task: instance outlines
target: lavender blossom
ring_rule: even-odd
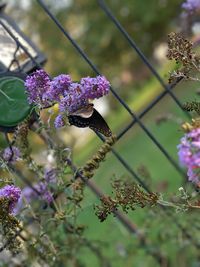
[[[39,182],[39,183],[34,186],[34,187],[40,194],[40,195],[44,201],[45,200],[49,205],[53,200],[53,194],[49,191],[46,183],[44,182]]]
[[[81,79],[81,83],[74,83],[69,75],[63,74],[57,76],[51,81],[47,73],[43,70],[38,70],[26,77],[25,86],[27,91],[28,97],[28,102],[31,104],[36,104],[42,107],[46,107],[55,102],[59,102],[60,106],[60,111],[63,112],[72,113],[83,106],[88,104],[89,99],[93,100],[94,99],[99,98],[109,93],[110,84],[107,79],[103,76],[98,76],[94,78],[87,77]]]
[[[68,90],[69,87],[72,82],[70,75],[62,74],[54,78],[50,83],[50,85],[49,90],[48,90],[46,95],[49,100],[56,101],[60,101],[60,98],[65,94],[67,94]]]
[[[200,0],[189,0],[185,1],[182,5],[182,9],[183,7],[186,11],[190,12],[193,12],[200,9]]]
[[[110,84],[108,80],[103,76],[97,76],[96,78],[92,78],[88,77],[84,78],[81,79],[81,85],[83,86],[84,90],[84,94],[86,98],[91,99],[97,99],[109,93]]]
[[[23,207],[24,206],[23,201],[24,197],[25,198],[27,203],[31,203],[31,201],[39,197],[41,198],[49,204],[53,201],[53,195],[48,188],[48,185],[51,184],[55,184],[57,181],[57,174],[56,169],[48,168],[44,171],[44,182],[40,182],[36,184],[32,187],[26,186],[28,187],[23,188],[20,198],[14,210],[13,211],[14,214],[18,214]]]
[[[3,159],[8,162],[13,163],[14,163],[19,160],[20,160],[21,155],[20,151],[17,147],[13,146],[11,147],[13,148],[8,147],[4,149],[3,155]]]
[[[89,103],[89,100],[93,100],[94,99],[99,98],[109,93],[110,84],[104,76],[97,76],[96,78],[92,78],[88,77],[84,78],[81,79],[81,83],[70,83],[72,84],[68,87],[68,91],[65,94],[63,98],[61,99],[59,108],[61,112],[67,112],[68,114],[72,113],[85,106]]]
[[[0,197],[6,198],[9,199],[9,211],[7,212],[12,213],[13,213],[13,211],[16,205],[17,204],[21,194],[21,190],[20,188],[13,185],[7,185],[2,188],[0,188]]]
[[[44,176],[44,180],[45,178],[46,183],[55,184],[57,181],[57,172],[55,168],[49,168],[45,169]]]
[[[53,201],[53,195],[47,188],[47,184],[43,182],[39,182],[33,186],[33,188],[27,186],[22,190],[21,195],[17,204],[13,211],[13,212],[16,216],[24,207],[24,198],[26,201],[26,203],[30,204],[32,200],[36,199],[41,198],[49,204]]]
[[[81,84],[77,83],[71,83],[71,85],[69,87],[68,94],[64,97],[61,99],[59,108],[61,112],[67,112],[68,114],[72,113],[82,107],[83,107],[88,104],[88,100],[86,96],[85,97],[85,92],[83,87]]]
[[[43,70],[37,70],[37,71],[28,76],[25,82],[25,86],[27,91],[28,96],[28,100],[30,104],[36,104],[44,108],[57,102],[59,103],[59,107],[60,113],[56,118],[54,122],[56,128],[64,127],[65,123],[63,114],[68,115],[72,114],[78,110],[78,109],[83,108],[88,105],[90,100],[97,99],[109,93],[110,84],[108,80],[103,76],[98,76],[94,78],[86,77],[87,78],[82,78],[80,83],[73,82],[70,76],[65,74],[61,74],[56,77],[51,81],[47,73]]]
[[[56,128],[60,128],[64,126],[65,124],[63,117],[63,115],[59,114],[55,119],[54,123],[55,127]]]
[[[50,79],[47,73],[43,70],[36,70],[35,72],[28,76],[27,77],[25,83],[26,90],[28,95],[28,102],[31,104],[37,104],[43,106],[41,107],[45,107],[49,105],[49,103],[47,99],[48,95],[47,93],[49,89],[50,85]]]
[[[177,146],[179,159],[182,165],[187,167],[188,171],[188,173],[187,171],[189,181],[195,182],[199,182],[200,180],[200,128],[195,128],[197,129],[194,129],[190,132],[185,134],[185,136],[181,139],[181,143]]]
[[[26,186],[28,187],[23,188],[21,192],[21,195],[19,199],[17,204],[16,205],[13,210],[13,214],[15,215],[19,214],[19,213],[24,206],[24,198],[25,198],[27,203],[30,203],[32,199],[36,198],[37,197],[37,193],[30,187]]]

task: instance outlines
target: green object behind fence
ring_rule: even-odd
[[[27,96],[25,92],[24,82],[23,80],[16,77],[9,76],[7,77],[0,78],[0,126],[5,127],[10,127],[18,125],[21,122],[31,113],[32,107],[28,102],[27,100]]]

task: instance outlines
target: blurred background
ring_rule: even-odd
[[[106,78],[110,81],[114,89],[136,114],[140,113],[149,103],[163,91],[162,87],[116,27],[99,6],[98,1],[84,0],[46,0],[45,2],[56,17]],[[166,57],[167,49],[167,36],[170,32],[183,30],[181,0],[153,0],[149,1],[133,0],[107,0],[106,4],[138,46],[164,80],[168,82],[169,73],[174,67],[174,63],[168,61]],[[26,34],[40,49],[48,57],[44,68],[52,77],[64,73],[70,74],[74,81],[86,76],[97,76],[90,67],[42,9],[36,1],[14,0],[8,0],[6,11]],[[145,181],[156,192],[162,193],[164,197],[176,195],[179,187],[186,183],[182,177],[140,127],[136,124],[124,134],[114,147],[123,158]],[[87,225],[85,236],[102,244],[103,252],[110,260],[113,266],[158,266],[153,258],[146,253],[144,248],[139,245],[137,236],[131,236],[112,215],[104,223],[100,223],[94,213],[93,205],[99,201],[87,188],[82,206],[82,211],[78,217],[79,222]],[[169,256],[173,263],[171,266],[198,266],[198,259],[194,257],[196,251],[184,239],[177,228],[168,217],[157,216],[153,210],[139,209],[134,212],[130,212],[128,216],[152,242],[152,251],[157,245],[165,255]],[[187,118],[167,93],[152,110],[146,114],[142,120],[145,125],[178,164],[177,146],[182,135],[180,124]],[[73,126],[57,131],[57,135],[68,147],[72,148],[74,161],[77,166],[82,166],[100,146],[101,142],[95,134],[90,129],[80,129]],[[113,132],[117,134],[133,120],[130,115],[110,92],[109,96],[95,102],[95,106],[105,118]],[[111,153],[98,170],[93,179],[106,194],[111,192],[110,183],[111,179],[131,176],[127,171]],[[191,82],[181,83],[175,87],[174,92],[181,102],[193,100],[198,97],[198,85]],[[84,248],[78,257],[88,266],[98,266],[98,260]],[[43,157],[43,145],[33,134],[32,139],[32,151],[38,161]],[[190,216],[182,213],[176,216],[182,222]],[[7,146],[3,138],[1,138],[1,148]],[[191,37],[191,32],[186,31]]]

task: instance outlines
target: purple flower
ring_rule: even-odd
[[[97,99],[109,93],[110,84],[108,80],[103,76],[99,76],[92,78],[88,77],[82,78],[80,83],[73,82],[70,76],[66,74],[62,74],[57,76],[51,81],[47,73],[43,70],[38,70],[26,77],[25,85],[27,92],[28,96],[28,100],[30,104],[36,104],[43,108],[47,107],[57,102],[59,103],[59,109],[61,113],[66,113],[66,115],[69,115],[89,104],[89,100]],[[64,118],[60,113],[56,118],[54,124],[57,129],[65,125]]]
[[[186,11],[191,12],[195,11],[196,10],[200,9],[200,0],[189,0],[185,1],[182,5],[182,9],[183,7]]]
[[[50,82],[50,86],[48,91],[47,92],[47,98],[53,101],[59,101],[61,97],[62,96],[67,93],[69,87],[72,82],[70,75],[62,74],[56,77]]]
[[[13,185],[7,185],[2,188],[0,188],[0,197],[6,198],[9,199],[9,211],[7,212],[12,213],[13,213],[14,208],[17,203],[19,199],[21,194],[21,190],[20,188]]]
[[[41,107],[45,107],[49,105],[48,99],[48,95],[47,93],[49,89],[50,85],[50,79],[47,73],[43,70],[36,70],[36,71],[31,74],[32,75],[27,76],[25,83],[26,90],[28,95],[28,102],[31,104],[37,104],[43,106]]]
[[[187,173],[188,175],[189,181],[196,182],[200,181],[200,128],[195,128],[197,129],[194,129],[190,132],[185,134],[181,139],[181,143],[177,146],[179,159],[182,165],[187,167],[188,171]]]
[[[34,187],[40,194],[40,195],[44,201],[45,200],[49,205],[53,200],[53,195],[48,189],[47,183],[43,182],[39,182],[39,183],[34,186]]]
[[[89,99],[97,99],[109,93],[110,84],[107,79],[103,76],[97,76],[96,78],[92,78],[88,77],[84,78],[81,79],[81,85],[83,86],[84,90],[85,97]]]
[[[67,91],[64,92],[64,96],[61,100],[60,103],[59,108],[61,112],[67,112],[67,114],[70,114],[87,105],[88,105],[90,99],[92,100],[98,98],[99,98],[109,93],[110,84],[104,76],[97,76],[96,78],[92,78],[88,77],[84,78],[81,79],[81,83],[71,83]]]
[[[47,188],[47,184],[43,182],[40,182],[36,184],[32,188],[28,186],[23,189],[21,193],[21,195],[17,204],[13,211],[14,214],[19,214],[19,213],[23,207],[24,209],[24,203],[23,199],[25,198],[27,203],[30,204],[32,200],[36,199],[41,198],[49,204],[53,201],[53,195]]]
[[[23,207],[24,206],[23,202],[23,198],[25,198],[27,203],[31,203],[32,200],[37,198],[39,197],[41,198],[49,204],[53,201],[53,195],[48,188],[48,185],[51,184],[56,184],[57,180],[57,173],[56,169],[50,168],[49,168],[44,171],[44,182],[40,182],[34,185],[33,184],[33,188],[28,186],[26,187],[22,190],[20,198],[13,212],[14,214],[18,214]]]
[[[55,119],[54,123],[55,127],[56,128],[60,128],[64,126],[65,124],[65,122],[63,118],[63,115],[59,114]]]
[[[21,196],[23,199],[23,197],[27,199],[25,200],[29,203],[30,203],[32,199],[38,196],[37,191],[36,191],[30,187],[28,186],[24,188],[23,187]]]
[[[57,181],[57,173],[56,169],[52,168],[47,168],[44,173],[44,178],[47,183],[55,184]]]
[[[23,188],[21,192],[21,195],[14,209],[13,210],[13,214],[18,215],[21,210],[24,206],[24,204],[23,199],[25,198],[27,203],[30,203],[32,199],[37,197],[37,193],[30,187],[26,186],[28,187]]]
[[[81,84],[77,83],[71,83],[71,84],[67,93],[66,96],[61,99],[59,108],[61,112],[67,112],[68,114],[72,113],[82,107],[88,104],[88,100],[85,96],[85,92],[83,87]]]
[[[13,148],[7,147],[8,148],[4,149],[3,156],[4,160],[11,163],[14,163],[20,159],[21,155],[20,151],[17,147],[13,146],[11,147]]]

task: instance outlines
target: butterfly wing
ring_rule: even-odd
[[[93,105],[94,104],[89,104],[81,108],[70,114],[70,115],[74,115],[79,116],[83,118],[88,118],[92,116],[94,110]]]
[[[108,137],[112,135],[112,133],[108,125],[104,119],[98,111],[95,108],[91,117],[90,116],[90,121],[89,128],[90,128],[95,131],[102,133],[104,136]]]
[[[91,118],[85,118],[80,116],[74,115],[69,115],[68,118],[69,124],[81,128],[89,127],[89,119]]]
[[[104,119],[97,110],[93,108],[93,111],[91,116],[90,117],[86,117],[75,115],[69,115],[68,118],[70,125],[73,125],[77,127],[83,128],[88,127],[93,130],[99,132],[105,136],[108,137],[112,135],[112,133],[109,127]]]

